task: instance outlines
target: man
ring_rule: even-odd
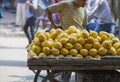
[[[16,0],[17,7],[16,16],[16,26],[18,26],[23,27],[23,26],[25,23],[25,19],[26,19],[25,15],[26,9],[26,3],[25,5],[26,0]]]
[[[113,27],[112,18],[111,11],[108,3],[107,0],[89,0],[87,6],[88,20],[89,23],[92,19],[95,20],[93,19],[97,20],[98,24],[99,24],[99,27],[98,25],[96,29],[95,27],[93,28],[89,28],[89,27],[86,29],[97,31],[97,32],[104,31],[111,33],[111,29],[113,28],[112,25]]]
[[[37,4],[38,0],[26,0],[27,9],[26,10],[26,18],[27,18],[24,26],[23,29],[25,33],[27,38],[28,38],[29,43],[29,45],[34,37],[34,32],[33,28],[34,30],[33,26],[35,25],[35,16],[33,12],[32,13],[31,8],[33,8],[37,9]],[[29,30],[29,26],[30,28],[30,33]]]
[[[87,16],[85,7],[84,7],[86,3],[86,0],[76,0],[72,1],[62,1],[58,3],[56,3],[52,5],[49,6],[46,10],[47,15],[51,23],[54,28],[63,28],[61,29],[65,30],[70,26],[74,25],[75,26],[79,29],[80,29],[80,30],[85,28],[87,23]],[[56,25],[53,20],[52,15],[54,13],[59,13],[60,15],[60,25]]]
[[[57,29],[58,28],[60,28],[64,30],[68,29],[69,26],[73,26],[73,25],[80,30],[85,29],[87,22],[87,16],[85,7],[84,7],[86,3],[86,0],[77,0],[71,1],[72,0],[68,1],[62,1],[49,6],[50,7],[46,8],[46,13],[48,17],[48,18],[50,21],[53,27]],[[70,72],[63,72],[62,74],[62,78],[63,82],[69,82],[69,81],[71,74]],[[53,16],[51,15],[55,13],[59,13],[60,15],[60,23],[59,25],[54,23],[54,21],[52,17]]]

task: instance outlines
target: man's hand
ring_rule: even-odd
[[[27,6],[31,6],[31,4],[29,0],[27,0],[26,3]]]
[[[62,29],[63,29],[62,26],[58,25],[57,26],[56,24],[52,26],[56,29],[59,29],[57,28]]]
[[[57,28],[62,29],[63,29],[62,26],[55,24],[53,18],[52,19],[52,14],[47,7],[46,10],[45,10],[48,18],[50,21],[52,26],[56,29],[59,29]]]

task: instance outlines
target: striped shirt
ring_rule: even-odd
[[[82,29],[86,26],[87,20],[86,21],[87,17],[86,10],[84,7],[78,7],[72,2],[74,1],[62,1],[60,2],[49,6],[48,9],[49,9],[51,13],[55,13],[56,12],[60,13],[60,21],[61,25],[65,31],[69,26],[73,26],[73,25],[77,27],[77,28],[81,30]]]

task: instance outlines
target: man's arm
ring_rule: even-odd
[[[55,28],[55,24],[52,17],[52,13],[50,12],[48,8],[45,9],[47,10],[45,10],[48,18],[50,21],[53,27],[54,26]]]
[[[52,14],[47,7],[46,10],[45,10],[48,18],[52,25],[55,29],[60,28],[62,29],[62,27],[55,24],[53,19]]]
[[[26,5],[30,7],[30,8],[37,9],[38,0],[34,0],[30,2],[30,0],[26,0]]]
[[[33,4],[28,0],[26,0],[26,5],[32,8],[34,8]]]

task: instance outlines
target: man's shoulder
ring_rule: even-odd
[[[74,1],[71,0],[65,0],[67,1],[62,1],[58,3],[60,4],[69,5],[70,4]]]

